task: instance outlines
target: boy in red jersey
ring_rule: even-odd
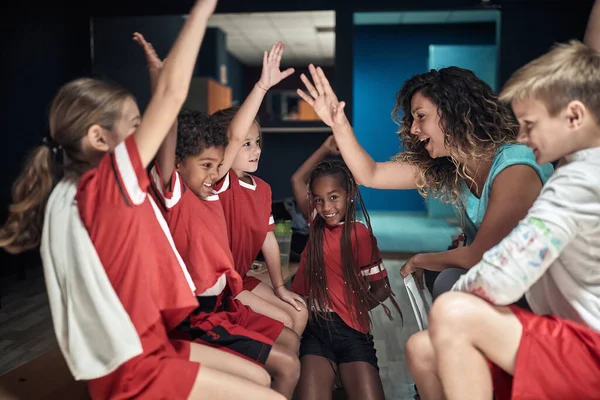
[[[189,270],[196,287],[196,292],[200,305],[180,327],[180,338],[195,340],[235,353],[263,365],[273,377],[272,388],[291,399],[299,374],[299,362],[296,354],[299,346],[298,336],[281,323],[258,313],[233,299],[242,289],[242,280],[234,268],[223,210],[213,186],[220,177],[220,167],[233,158],[241,146],[245,135],[264,96],[264,87],[270,87],[283,78],[281,72],[278,80],[258,83],[242,107],[230,130],[229,140],[226,133],[211,116],[201,112],[189,111],[181,113],[177,124],[177,128],[165,142],[158,155],[152,174],[154,195],[158,198],[177,247]],[[269,54],[265,59],[265,67],[279,70],[280,54]]]

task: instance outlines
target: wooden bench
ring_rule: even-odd
[[[49,400],[53,399],[70,400],[90,400],[87,388],[86,382],[74,380],[58,347],[55,347],[42,355],[0,376],[0,400]]]

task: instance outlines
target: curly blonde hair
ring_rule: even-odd
[[[417,75],[407,80],[397,94],[395,107],[392,113],[392,118],[400,127],[398,133],[401,144],[405,150],[397,154],[393,159],[400,162],[405,162],[417,167],[419,172],[417,186],[420,194],[424,197],[440,198],[444,202],[463,208],[462,194],[463,182],[468,181],[474,184],[475,171],[469,171],[463,160],[475,160],[479,162],[492,159],[500,146],[515,142],[518,134],[518,123],[511,110],[507,105],[499,101],[497,96],[487,84],[478,78],[472,71],[457,67],[449,67]],[[416,135],[410,133],[414,118],[411,112],[411,102],[413,95],[419,92],[437,106],[440,119],[440,127],[444,135],[444,144],[449,153],[448,157],[432,158]]]

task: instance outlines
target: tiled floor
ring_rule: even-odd
[[[56,345],[43,277],[40,270],[29,272],[27,281],[11,281],[2,285],[2,307],[0,311],[0,374],[18,366],[40,355]],[[394,320],[390,322],[380,306],[373,314],[373,333],[378,354],[380,370],[387,400],[412,400],[414,395],[413,385],[404,361],[404,344],[410,335],[417,330],[416,320],[412,313],[405,288],[398,272],[402,263],[401,261],[387,261],[386,265],[394,293],[403,311],[404,319],[403,323],[390,302],[386,303],[394,315]]]

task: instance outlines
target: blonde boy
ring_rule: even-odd
[[[421,359],[408,353],[409,368],[423,399],[491,399],[493,389],[496,399],[599,399],[600,393],[600,54],[573,40],[555,47],[549,52],[518,70],[508,81],[500,97],[511,104],[521,126],[519,140],[533,149],[539,164],[564,158],[564,163],[549,180],[527,215],[509,236],[485,254],[480,262],[458,281],[451,292],[440,297],[431,309],[429,330],[411,337],[406,350],[421,352]],[[534,313],[510,305],[524,295]]]

